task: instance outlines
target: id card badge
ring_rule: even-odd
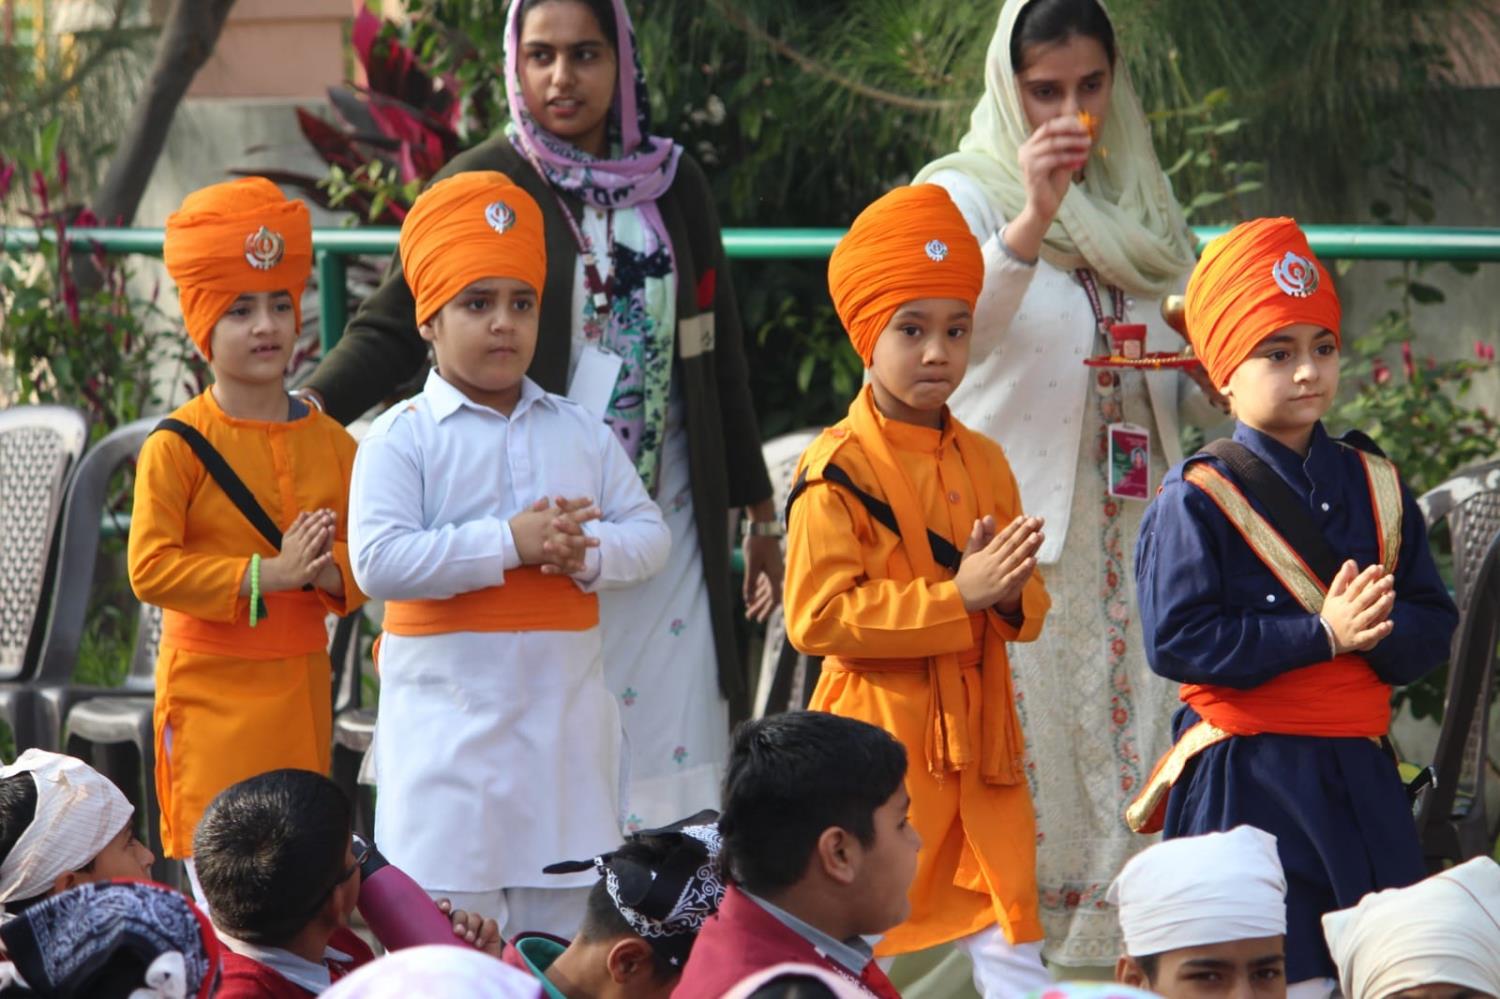
[[[1113,497],[1145,501],[1150,499],[1150,432],[1145,428],[1125,423],[1113,423],[1107,427],[1108,449],[1108,494]]]
[[[569,385],[567,398],[579,404],[603,422],[623,364],[623,358],[593,342],[584,346]]]

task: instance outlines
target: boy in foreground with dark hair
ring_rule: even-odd
[[[702,924],[717,910],[724,892],[716,812],[706,810],[669,826],[634,833],[615,851],[587,860],[552,864],[545,872],[566,875],[594,869],[601,876],[588,894],[584,918],[572,943],[543,934],[521,934],[505,952],[506,962],[527,971],[541,982],[546,996],[561,999],[667,999],[678,982]]]
[[[283,768],[229,786],[209,804],[193,842],[198,874],[216,931],[225,948],[220,999],[299,999],[324,992],[333,983],[374,958],[373,952],[347,925],[361,893],[360,857],[356,856],[350,805],[341,788],[319,773]],[[454,912],[455,935],[497,957],[499,953],[498,929],[493,922]]]
[[[921,840],[907,819],[906,752],[902,744],[874,725],[819,712],[793,712],[745,724],[737,730],[727,771],[720,828],[724,866],[731,879],[717,914],[704,924],[673,996],[683,999],[722,995],[746,976],[783,963],[800,963],[833,972],[872,995],[890,999],[900,996],[875,961],[866,937],[883,933],[905,920],[909,911],[907,892],[916,869]]]

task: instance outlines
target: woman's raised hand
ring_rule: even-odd
[[[1036,259],[1042,240],[1056,215],[1077,171],[1087,162],[1091,144],[1087,128],[1073,115],[1061,115],[1050,119],[1037,128],[1018,150],[1018,158],[1027,195],[1027,204],[1020,214],[1006,226],[1004,239],[1016,256],[1028,260]]]

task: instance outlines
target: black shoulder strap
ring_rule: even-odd
[[[164,418],[153,429],[153,433],[164,430],[177,434],[188,444],[212,478],[251,524],[279,552],[282,546],[282,534],[249,489],[227,462],[219,451],[196,429],[188,424],[173,418]]]
[[[1330,585],[1343,561],[1330,547],[1306,506],[1287,483],[1268,465],[1247,448],[1233,440],[1225,438],[1210,442],[1200,452],[1215,456],[1228,467],[1238,481],[1265,507],[1278,531],[1325,585]]]
[[[899,538],[901,534],[898,522],[893,510],[887,503],[857,486],[843,469],[830,462],[823,467],[823,478],[844,488],[858,498],[872,517]],[[929,529],[926,533],[932,554],[937,563],[956,574],[963,554],[947,539]],[[788,521],[792,504],[807,487],[805,468],[794,484],[786,502],[786,514]]]

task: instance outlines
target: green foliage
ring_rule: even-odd
[[[0,330],[0,355],[4,368],[0,397],[11,403],[58,403],[81,407],[89,417],[94,439],[144,414],[157,400],[153,384],[153,366],[158,360],[177,361],[179,378],[198,362],[184,338],[174,332],[153,301],[140,298],[129,291],[125,266],[97,249],[80,259],[62,244],[72,218],[80,225],[96,224],[89,212],[69,203],[68,161],[60,146],[60,120],[40,131],[14,161],[0,164],[0,209],[28,218],[39,240],[36,250],[8,250],[0,255],[0,299],[5,305]],[[90,291],[74,275],[76,266],[89,266],[98,279]]]

